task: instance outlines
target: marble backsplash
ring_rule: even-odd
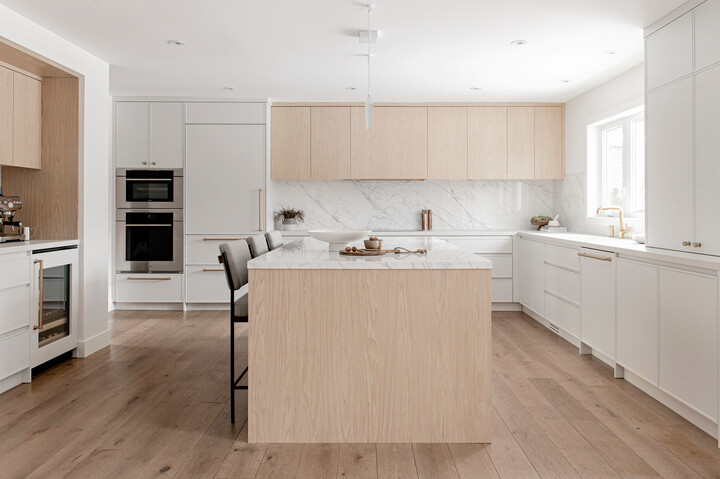
[[[433,230],[469,230],[528,229],[530,217],[537,215],[549,215],[553,214],[555,182],[551,180],[541,181],[467,181],[463,180],[441,181],[352,181],[337,180],[333,181],[272,181],[271,205],[274,212],[282,206],[304,210],[306,219],[299,229],[330,229],[421,230],[421,210],[433,209]]]

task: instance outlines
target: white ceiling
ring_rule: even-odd
[[[357,31],[366,27],[366,0],[0,0],[3,4],[74,43],[111,64],[111,93],[253,97],[267,97],[281,101],[364,101],[366,85],[366,46],[358,43]],[[375,101],[566,101],[643,61],[643,29],[687,0],[374,0],[373,27],[382,33],[373,50],[373,94]],[[184,40],[188,45],[176,48],[165,43],[170,39]],[[514,39],[528,40],[525,47],[509,46]],[[614,56],[602,53],[608,50],[618,50]],[[223,91],[224,86],[236,87],[236,91]],[[359,87],[358,91],[346,91],[347,86]],[[482,87],[482,91],[472,91],[469,87]]]

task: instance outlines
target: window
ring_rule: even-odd
[[[599,206],[620,206],[628,217],[643,217],[645,212],[645,161],[644,110],[640,107],[593,124],[588,127],[588,217],[597,217],[596,211]]]

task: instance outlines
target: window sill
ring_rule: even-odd
[[[585,218],[585,223],[591,225],[605,226],[612,225],[618,226],[619,221],[617,216],[613,217],[595,216],[589,216]],[[624,221],[629,225],[629,227],[636,230],[640,227],[644,230],[645,222],[645,217],[623,217]]]

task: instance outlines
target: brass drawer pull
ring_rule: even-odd
[[[127,280],[134,281],[168,281],[173,279],[170,277],[159,277],[155,278],[151,277],[128,277]]]
[[[43,260],[35,259],[34,263],[39,265],[39,270],[38,293],[39,297],[38,314],[38,325],[33,326],[33,330],[42,330],[44,327],[44,312],[43,289],[44,278],[43,274],[44,266]]]
[[[689,241],[683,241],[682,244],[682,246],[691,246],[691,242]]]
[[[258,188],[259,200],[259,222],[258,231],[262,231],[262,188]]]
[[[613,258],[609,257],[602,257],[591,255],[581,252],[579,252],[578,255],[579,256],[588,258],[602,261],[611,262]]]
[[[214,268],[216,269],[210,268],[205,268],[204,267],[203,272],[224,272],[224,269],[220,269]]]
[[[700,247],[703,245],[699,242],[696,242],[691,246],[699,248]]]

